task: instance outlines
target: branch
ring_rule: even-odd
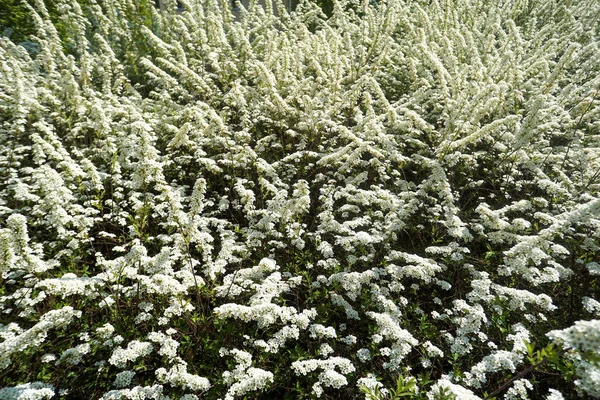
[[[492,398],[506,389],[515,381],[523,377],[536,369],[544,364],[549,360],[543,359],[537,363],[528,367],[528,368],[520,372],[493,392],[485,397],[484,400],[488,400]]]

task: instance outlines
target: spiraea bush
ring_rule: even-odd
[[[431,399],[564,399],[600,397],[600,3],[596,0],[442,0],[334,1],[327,16],[316,3],[301,1],[291,13],[280,2],[264,8],[254,2],[234,13],[228,0],[181,1],[183,12],[170,0],[157,10],[151,0],[26,0],[5,21],[22,21],[23,26],[6,27],[0,44],[0,399],[98,398],[109,399],[309,399],[400,398]]]

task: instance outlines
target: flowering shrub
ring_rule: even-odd
[[[254,2],[234,13],[228,0],[181,0],[184,11],[176,12],[176,1],[164,1],[161,11],[145,0],[59,0],[50,3],[33,0],[22,4],[34,33],[26,42],[0,36],[0,345],[0,398],[75,398],[117,399],[356,398],[393,394],[423,399],[536,398],[600,397],[599,335],[600,287],[600,2],[589,0],[573,2],[515,0],[483,2],[460,0],[334,1],[329,17],[314,3],[302,1],[291,14],[277,1],[265,8]]]

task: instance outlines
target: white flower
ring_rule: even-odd
[[[114,372],[116,389],[104,394],[104,399],[251,398],[282,392],[281,382],[300,383],[315,396],[339,398],[356,380],[387,395],[372,372],[403,373],[447,364],[450,356],[461,370],[440,378],[422,397],[436,398],[446,391],[460,399],[477,399],[469,389],[489,389],[490,382],[523,369],[529,343],[537,342],[542,326],[575,368],[574,387],[582,396],[600,397],[598,320],[576,322],[571,328],[556,325],[573,317],[571,305],[582,306],[590,319],[600,317],[600,301],[593,291],[600,272],[600,178],[598,14],[598,0],[554,1],[338,1],[329,17],[313,2],[301,0],[293,12],[273,3],[232,12],[226,1],[182,1],[185,13],[147,6],[145,18],[137,18],[138,1],[117,1],[56,1],[57,10],[47,10],[47,2],[36,0],[22,9],[35,32],[28,41],[0,36],[0,321],[0,375],[22,383],[48,365],[78,371]],[[77,397],[79,388],[53,388],[36,382],[1,389],[0,398]],[[223,378],[213,385],[185,361],[212,362],[218,348],[235,344],[245,349],[223,348],[210,376]],[[524,398],[530,393],[556,400],[564,395],[530,390],[528,381],[517,381],[506,393],[506,398]],[[576,273],[589,279],[563,301]],[[541,376],[540,388],[548,387],[551,376]],[[153,386],[133,386],[139,378]]]
[[[152,386],[136,386],[130,389],[126,389],[112,390],[104,394],[101,399],[104,400],[118,400],[127,399],[131,400],[146,399],[167,400],[167,397],[162,395],[163,389],[162,385],[154,385]]]
[[[564,400],[564,398],[562,394],[557,390],[553,389],[549,389],[549,394],[546,396],[545,400]]]
[[[0,370],[9,366],[12,362],[11,355],[24,350],[30,347],[34,347],[45,341],[49,330],[54,329],[63,328],[72,322],[72,320],[81,316],[81,311],[75,311],[71,306],[66,306],[61,309],[56,310],[52,310],[43,315],[38,323],[29,329],[0,343]]]
[[[50,399],[55,396],[54,386],[40,382],[34,382],[32,383],[27,383],[15,386],[16,387],[8,387],[0,388],[0,398],[9,400],[33,400]]]
[[[197,396],[193,394],[186,394],[179,398],[179,400],[199,400],[198,396]]]
[[[188,389],[194,391],[206,391],[212,386],[207,378],[192,374],[187,372],[187,364],[180,362],[172,366],[168,371],[164,368],[159,368],[154,372],[159,382],[164,383],[169,383],[171,386],[180,387],[184,389]]]
[[[48,293],[57,295],[63,298],[76,295],[85,295],[94,298],[97,296],[96,290],[104,285],[99,278],[78,277],[72,273],[68,273],[57,279],[46,279],[37,283],[36,287],[43,289]]]
[[[326,327],[320,324],[313,324],[309,326],[310,337],[314,339],[318,338],[320,339],[324,338],[325,339],[333,339],[337,337],[336,331],[332,326]]]
[[[174,359],[177,355],[177,350],[180,344],[180,343],[168,336],[160,332],[152,332],[147,335],[148,340],[157,344],[160,346],[158,353],[159,354],[168,358],[169,359]]]
[[[51,363],[51,362],[56,360],[56,356],[53,354],[50,353],[43,355],[41,359],[41,362],[46,363]]]
[[[141,312],[143,313],[140,313],[135,317],[134,322],[136,324],[140,324],[147,321],[151,320],[153,317],[152,315],[146,312]]]
[[[351,345],[356,344],[357,340],[357,337],[353,335],[348,335],[339,340],[348,345]]]
[[[383,356],[388,356],[392,354],[392,350],[388,347],[383,347],[379,349],[380,354]]]
[[[333,348],[329,345],[326,343],[323,344],[322,343],[319,349],[319,354],[324,357],[326,357],[330,354],[334,352]]]
[[[89,343],[85,343],[64,351],[61,356],[59,362],[73,365],[77,365],[83,361],[83,356],[91,351],[91,347]]]
[[[596,301],[596,300],[589,297],[583,297],[582,299],[582,303],[585,310],[591,314],[595,316],[600,316],[600,302]]]
[[[441,393],[447,393],[455,395],[457,399],[466,400],[483,400],[477,396],[471,391],[459,385],[455,384],[444,378],[437,381],[431,388],[427,393],[427,397],[429,400],[433,400],[439,397]],[[446,391],[442,391],[443,388]]]
[[[149,312],[153,310],[155,305],[149,302],[141,302],[138,306],[141,310],[145,312]]]
[[[468,384],[477,388],[481,387],[481,384],[487,382],[486,374],[492,372],[496,372],[504,370],[508,370],[512,373],[515,373],[517,364],[522,360],[523,356],[522,354],[518,354],[502,350],[497,350],[483,358],[482,361],[473,366],[470,371],[470,377],[465,380]]]
[[[371,354],[369,350],[365,348],[362,348],[356,352],[357,358],[362,362],[366,362],[371,360]]]
[[[331,357],[325,360],[315,360],[315,359],[300,361],[296,361],[292,363],[292,368],[297,375],[305,375],[316,370],[321,369],[328,370],[337,368],[343,374],[347,374],[355,371],[354,365],[347,359],[340,357]]]
[[[569,349],[573,351],[569,356],[574,362],[577,379],[575,381],[575,385],[579,391],[594,397],[600,396],[600,367],[597,362],[589,361],[587,354],[596,355],[600,346],[600,320],[592,320],[588,321],[578,321],[571,327],[561,330],[552,331],[546,334],[552,341],[558,344],[565,349]]]
[[[337,372],[332,369],[327,369],[319,375],[319,382],[323,385],[327,387],[332,387],[338,389],[349,384],[345,376]]]
[[[518,400],[522,399],[525,400],[529,398],[527,392],[528,388],[529,390],[533,389],[533,385],[528,380],[524,379],[519,379],[513,383],[512,387],[509,388],[504,396],[504,399],[511,400]]]
[[[114,384],[117,388],[122,388],[130,385],[132,380],[135,375],[135,372],[131,371],[123,371],[117,374],[115,379]]]
[[[582,352],[597,352],[600,347],[600,320],[591,320],[589,321],[578,321],[572,326],[563,330],[557,330],[547,333],[547,336],[552,340],[560,344],[565,348],[576,350]]]
[[[365,387],[372,390],[376,388],[383,388],[383,384],[380,382],[378,382],[376,376],[373,374],[369,374],[365,377],[359,378],[357,381],[357,387]],[[365,396],[366,400],[369,397]]]
[[[444,355],[443,351],[434,345],[429,341],[426,341],[426,342],[422,344],[426,352],[427,356],[432,357],[444,357]]]
[[[124,368],[128,362],[135,361],[139,358],[149,355],[153,350],[153,346],[147,342],[142,342],[135,340],[128,344],[126,350],[120,347],[115,349],[109,359],[109,363],[120,368]]]
[[[312,388],[312,392],[318,399],[323,393],[323,389],[321,383],[322,382],[317,382],[313,384]]]
[[[392,349],[390,354],[392,358],[389,363],[390,367],[394,366],[400,362],[419,342],[406,330],[401,328],[397,318],[387,313],[366,312],[368,316],[376,321],[379,334],[392,343]]]

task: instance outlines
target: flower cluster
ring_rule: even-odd
[[[506,398],[600,396],[599,338],[600,292],[600,35],[599,2],[425,0],[326,1],[245,1],[235,7],[223,0],[140,1],[128,0],[33,0],[19,3],[0,16],[0,381],[1,398],[101,397],[105,399],[225,399],[281,397],[359,398],[360,387],[386,394],[399,373],[416,386],[409,391],[422,400],[449,397],[476,399],[495,393]],[[550,362],[532,363],[543,372],[531,378],[521,374],[550,341],[562,349]]]
[[[572,351],[570,355],[576,366],[576,373],[579,378],[574,382],[579,391],[593,397],[600,397],[600,363],[598,359],[598,350],[600,347],[600,320],[592,320],[590,321],[578,321],[572,326],[563,330],[557,330],[547,333],[548,337],[563,348]]]

